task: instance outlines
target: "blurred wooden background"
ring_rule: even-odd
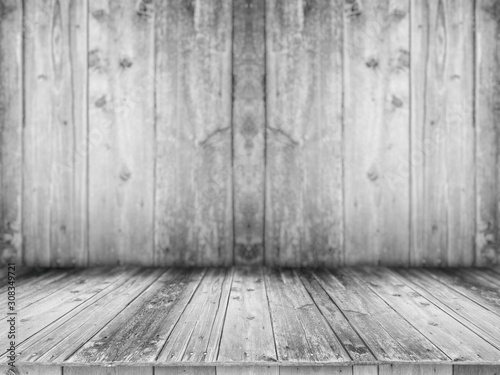
[[[481,266],[496,263],[499,253],[499,230],[500,1],[490,0],[88,0],[0,0],[0,244],[3,263],[11,259],[29,266],[80,266],[110,264],[167,265],[209,265],[258,264],[297,266],[327,266],[365,264],[416,266]]]

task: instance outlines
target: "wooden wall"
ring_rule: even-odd
[[[371,264],[414,266],[481,266],[496,263],[500,254],[499,118],[500,110],[500,0],[79,0],[0,0],[0,241],[2,262],[13,259],[30,266],[81,266],[101,264],[198,265],[254,264],[324,266]]]

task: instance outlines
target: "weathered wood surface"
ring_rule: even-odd
[[[231,83],[232,1],[203,1],[189,2],[170,0],[156,3],[156,190],[155,213],[155,264],[160,265],[230,265],[233,260],[233,243],[231,111],[232,88]]]
[[[284,367],[280,368],[280,375],[308,374],[327,375],[352,375],[353,371],[351,366],[339,367],[332,367],[328,366],[320,367],[312,367],[303,366],[299,367]]]
[[[452,365],[415,365],[400,364],[396,365],[380,365],[378,375],[439,375],[450,375],[454,374]]]
[[[453,374],[456,375],[495,375],[500,373],[500,366],[494,366],[490,365],[485,366],[477,365],[453,365]]]
[[[86,151],[87,129],[87,8],[86,1],[59,2],[55,0],[36,1],[28,0],[24,5],[25,32],[24,37],[24,101],[25,105],[23,143],[23,207],[24,263],[33,266],[56,266],[87,265],[87,209],[87,164]],[[16,201],[11,192],[7,191],[13,205]]]
[[[481,266],[497,264],[499,253],[500,205],[500,181],[499,177],[500,167],[498,155],[500,151],[498,143],[499,131],[497,125],[497,120],[500,115],[500,73],[498,67],[500,60],[500,2],[496,0],[485,0],[476,2],[475,19],[475,70],[475,115],[476,137],[476,218],[476,265]]]
[[[136,366],[132,367],[122,366],[111,367],[89,366],[82,367],[72,366],[64,367],[64,375],[153,375],[154,371],[152,366]],[[44,373],[39,375],[45,375]]]
[[[349,356],[309,295],[307,291],[296,275],[291,271],[268,270],[265,276],[268,293],[268,298],[271,314],[277,354],[280,361],[301,362],[343,362],[351,360]]]
[[[264,204],[265,196],[264,192],[265,160],[265,123],[266,119],[265,104],[265,48],[265,0],[233,0],[233,108],[232,112],[233,142],[233,151],[234,237],[234,258],[235,264],[264,264]]]
[[[88,153],[89,173],[89,260],[91,265],[134,263],[138,265],[153,265],[154,151],[154,23],[153,4],[147,0],[89,0],[89,56],[88,60],[89,108],[88,115],[89,137]]]
[[[262,269],[251,269],[245,268],[235,270],[230,297],[225,320],[223,333],[220,344],[220,348],[217,360],[223,362],[247,362],[268,361],[273,362],[277,361],[277,356],[269,307],[263,271]]]
[[[22,167],[22,149],[23,109],[23,74],[22,69],[23,53],[22,49],[23,39],[23,8],[21,2],[14,0],[2,0],[0,4],[1,9],[0,22],[0,193],[0,260],[1,268],[0,275],[7,274],[5,263],[15,261],[20,265],[22,261],[22,255],[21,251],[22,241],[21,214],[22,176],[20,172]]]
[[[382,269],[371,269],[358,270],[352,273],[364,282],[389,305],[412,324],[416,330],[426,337],[450,358],[454,361],[466,361],[477,362],[486,361],[495,362],[500,360],[500,350],[472,331],[465,325],[458,321],[425,298],[411,289],[397,278]]]
[[[469,266],[474,264],[475,213],[474,126],[473,115],[474,74],[473,25],[474,11],[473,2],[436,1],[424,2],[412,0],[412,53],[411,76],[412,100],[412,187],[412,240],[411,265],[444,266]]]
[[[266,127],[266,221],[265,225],[266,263],[270,265],[296,266],[301,265],[329,266],[343,264],[342,140],[342,2],[323,0],[305,3],[299,0],[268,0],[266,4],[266,58],[267,62],[266,83],[267,122]]]
[[[232,271],[227,269],[211,269],[206,274],[175,326],[161,352],[156,359],[161,362],[214,362],[217,357],[227,306],[233,275]]]
[[[182,367],[155,367],[154,372],[155,375],[216,375],[220,375],[219,371],[218,369],[216,373],[216,368],[208,366],[198,367]],[[235,372],[231,372],[232,375]],[[237,373],[234,374],[237,375]]]
[[[409,246],[409,175],[403,166],[409,157],[410,129],[410,91],[409,82],[410,42],[409,25],[410,21],[409,0],[393,1],[356,1],[346,3],[345,15],[344,78],[344,147],[345,241],[345,254],[346,264],[370,264],[403,265],[408,264]]]
[[[332,300],[336,304],[359,334],[378,361],[403,361],[407,362],[430,361],[445,361],[449,358],[443,354],[440,349],[429,341],[390,306],[372,292],[362,281],[358,280],[345,270],[338,270],[331,273],[325,271],[315,272],[315,276]]]

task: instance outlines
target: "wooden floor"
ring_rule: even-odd
[[[144,269],[123,267],[67,270],[51,270],[28,273],[17,280],[18,325],[17,368],[24,374],[166,374],[397,374],[500,374],[500,269],[405,269],[365,268],[328,271],[253,269]],[[1,348],[8,348],[6,333],[1,335]],[[7,305],[2,303],[0,314],[7,320]],[[4,353],[2,363],[8,361]]]

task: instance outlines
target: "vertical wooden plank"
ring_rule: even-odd
[[[25,4],[25,36],[24,40],[25,86],[24,174],[23,215],[25,259],[27,265],[52,266],[87,265],[86,219],[87,203],[87,163],[86,150],[87,128],[87,2],[50,0],[39,1],[27,0]]]
[[[229,265],[233,258],[231,107],[231,69],[232,1],[186,1],[168,0],[157,3],[156,46],[156,109],[157,129],[156,146],[155,261],[157,265],[173,264],[186,265]]]
[[[492,365],[453,365],[453,375],[495,375],[500,373],[500,366]]]
[[[351,366],[340,367],[322,366],[302,366],[298,367],[280,367],[280,375],[296,375],[294,374],[309,375],[351,375],[353,374]]]
[[[235,245],[234,256],[236,264],[262,264],[264,260],[264,202],[265,138],[265,30],[265,0],[235,0],[233,14],[233,137],[233,184]]]
[[[429,365],[407,364],[398,364],[392,365],[386,364],[388,365],[379,365],[379,375],[427,375],[431,374],[436,375],[450,375],[454,374],[452,365]]]
[[[474,82],[473,18],[474,12],[474,2],[449,0],[429,1],[412,0],[412,52],[411,76],[412,120],[411,146],[412,150],[412,234],[411,264],[415,266],[471,266],[474,260],[475,213],[473,92]]]
[[[114,367],[104,366],[65,366],[63,371],[64,375],[153,375],[153,367],[147,366],[118,366]]]
[[[267,87],[266,162],[266,226],[265,231],[266,263],[291,266],[304,265],[333,266],[343,262],[342,135],[342,2],[322,0],[307,3],[300,0],[271,0],[266,2]]]
[[[211,366],[188,367],[188,366],[177,367],[173,366],[167,367],[155,367],[154,372],[155,375],[214,375],[218,374],[218,370],[216,373],[216,368]]]
[[[476,120],[476,211],[476,265],[481,266],[489,265],[498,263],[499,249],[499,204],[500,198],[499,175],[500,169],[498,157],[499,153],[497,121],[500,115],[500,72],[498,68],[500,63],[500,0],[482,0],[476,2],[476,33],[475,48],[476,66],[475,101]]]
[[[149,265],[153,264],[153,206],[154,182],[154,10],[150,0],[90,0],[89,5],[89,181],[89,248],[90,263],[94,265],[131,263]]]
[[[280,368],[277,366],[269,366],[265,367],[261,366],[243,367],[227,367],[217,366],[217,375],[280,375]]]
[[[22,4],[15,0],[2,0],[0,4],[0,193],[0,250],[1,268],[0,275],[7,275],[6,267],[4,263],[17,261],[19,267],[22,263],[21,247],[22,243],[21,224],[21,200],[22,180],[20,171],[22,167],[22,118],[23,114],[22,83],[22,21],[23,13]]]
[[[409,176],[401,165],[408,162],[409,152],[409,41],[409,0],[397,1],[386,0],[374,2],[366,0],[357,0],[347,3],[345,11],[344,86],[344,124],[345,176],[344,184],[345,200],[345,256],[347,264],[370,264],[407,265],[409,260]]]

